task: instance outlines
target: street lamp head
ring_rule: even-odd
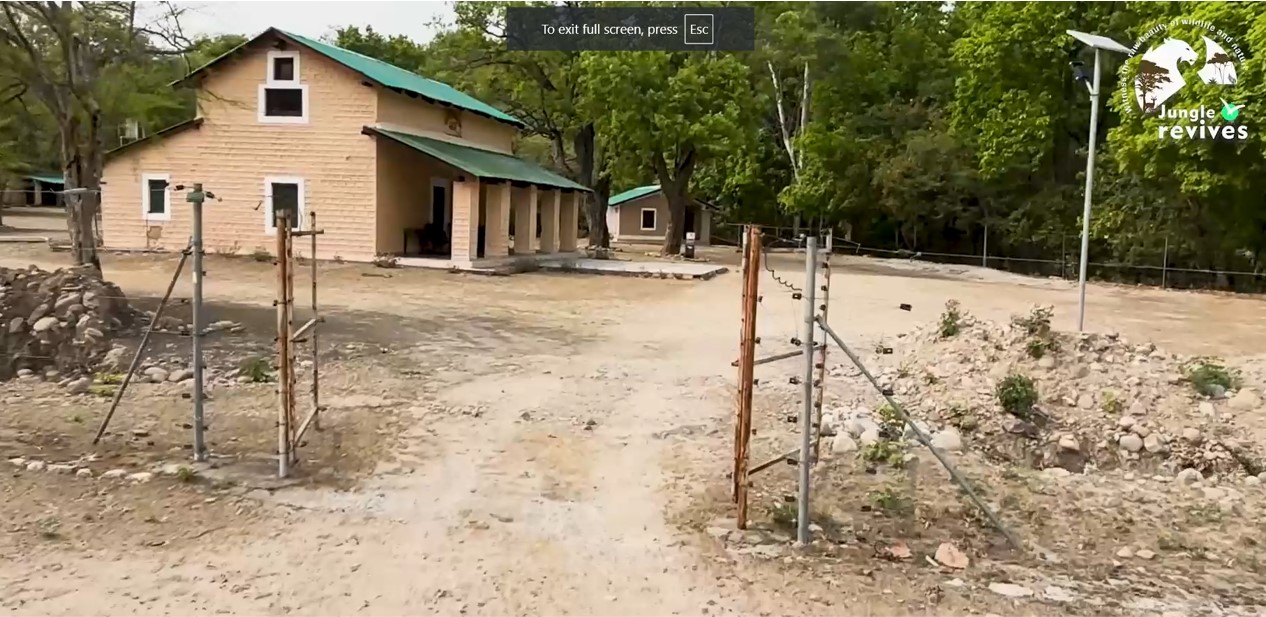
[[[1130,55],[1133,53],[1130,49],[1110,38],[1099,35],[1091,34],[1073,30],[1068,30],[1065,32],[1075,39],[1092,48]]]
[[[1071,61],[1069,64],[1073,72],[1074,78],[1077,81],[1085,83],[1089,83],[1090,78],[1085,69],[1083,61]]]

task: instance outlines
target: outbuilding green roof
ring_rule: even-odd
[[[628,190],[612,196],[608,201],[609,207],[615,207],[625,202],[634,200],[660,191],[660,185],[649,185]]]
[[[274,34],[314,51],[352,70],[386,88],[398,90],[441,104],[461,108],[492,119],[519,127],[525,126],[522,121],[456,89],[447,84],[424,77],[410,71],[359,53],[275,28],[269,28],[265,32],[202,66],[180,81],[191,78],[227,58],[237,54],[265,36]]]
[[[64,184],[64,176],[60,175],[46,174],[34,174],[25,176],[28,179],[38,181],[47,184]]]
[[[511,181],[588,192],[586,187],[526,160],[506,154],[413,134],[373,127],[365,127],[363,132],[388,138],[482,179]]]

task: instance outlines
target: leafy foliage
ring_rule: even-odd
[[[1185,368],[1185,378],[1192,386],[1195,391],[1203,395],[1211,396],[1216,393],[1217,388],[1221,388],[1223,392],[1238,387],[1240,383],[1239,375],[1213,359],[1200,359]]]
[[[962,316],[959,301],[950,299],[946,302],[945,309],[940,318],[938,331],[941,338],[950,338],[960,333]]]
[[[999,381],[996,387],[995,393],[1000,405],[1004,411],[1022,419],[1028,419],[1032,414],[1033,408],[1038,400],[1038,390],[1032,379],[1024,375],[1012,374]]]

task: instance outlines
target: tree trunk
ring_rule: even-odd
[[[585,211],[588,225],[588,240],[590,248],[610,248],[610,237],[606,222],[606,216],[610,191],[610,179],[608,175],[600,172],[601,168],[596,146],[596,130],[594,124],[590,123],[581,127],[574,139],[574,147],[580,168],[580,183],[595,191],[586,197],[586,207]]]
[[[90,265],[98,271],[102,271],[97,249],[97,241],[94,224],[100,201],[100,181],[103,163],[103,149],[95,126],[89,130],[87,136],[80,136],[81,123],[76,118],[66,118],[61,123],[61,151],[65,173],[64,195],[73,264],[77,266]],[[89,119],[93,125],[99,124],[99,117]]]
[[[685,188],[686,182],[679,180],[662,185],[663,192],[667,200],[669,208],[669,218],[661,251],[661,255],[666,256],[676,255],[680,253],[685,221],[685,213],[687,205],[687,198]]]

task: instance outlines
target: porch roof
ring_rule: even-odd
[[[370,135],[379,135],[395,141],[482,179],[518,182],[578,191],[590,192],[590,189],[533,163],[514,156],[423,136],[375,127],[365,126],[363,132]]]

